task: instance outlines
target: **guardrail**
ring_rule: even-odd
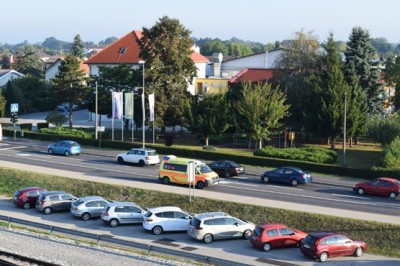
[[[8,227],[11,228],[11,224],[25,225],[25,226],[37,228],[49,231],[50,235],[55,232],[61,233],[65,235],[69,235],[96,241],[97,245],[100,245],[100,242],[121,246],[125,248],[132,248],[145,251],[149,257],[152,252],[159,253],[181,258],[185,258],[201,262],[208,264],[217,265],[236,266],[246,266],[250,264],[245,264],[235,261],[231,261],[214,257],[207,256],[195,254],[180,250],[166,248],[154,245],[135,242],[117,238],[111,235],[101,235],[84,232],[82,231],[69,229],[61,227],[44,224],[25,220],[7,216],[0,215],[0,221],[4,221],[8,223]]]

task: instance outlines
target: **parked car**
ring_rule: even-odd
[[[145,230],[152,231],[155,235],[159,235],[166,231],[185,231],[188,229],[188,225],[192,216],[182,210],[178,207],[166,206],[168,207],[160,207],[149,209],[144,216],[143,226]]]
[[[112,227],[116,227],[120,224],[130,224],[143,223],[143,219],[146,212],[145,210],[135,203],[131,202],[109,202],[102,211],[101,216],[102,221],[108,224]]]
[[[128,163],[135,163],[141,165],[139,166],[158,164],[160,163],[160,160],[156,150],[148,148],[143,149],[141,148],[134,148],[125,153],[121,153],[117,155],[117,161],[119,164]]]
[[[260,248],[267,252],[270,251],[271,248],[282,247],[298,246],[301,240],[307,236],[307,233],[301,231],[296,229],[292,229],[283,224],[265,224],[258,226],[256,226],[250,239],[251,244],[256,248]]]
[[[67,211],[70,209],[71,203],[77,199],[77,198],[70,194],[64,191],[47,191],[40,193],[40,194],[36,202],[36,209],[41,212],[42,212],[47,215],[52,213],[54,211]]]
[[[69,140],[62,140],[64,141],[59,141],[55,143],[48,146],[48,150],[47,148],[49,154],[59,154],[67,156],[72,155],[78,155],[81,153],[81,149],[80,145],[77,142]]]
[[[226,177],[228,178],[232,176],[238,176],[245,173],[245,168],[239,164],[233,161],[223,160],[225,161],[215,161],[209,164],[208,163],[209,167],[221,177]]]
[[[268,171],[264,172],[261,176],[261,180],[265,183],[275,182],[292,184],[291,185],[296,187],[300,184],[311,183],[312,181],[312,177],[311,173],[307,172],[305,172],[299,168],[295,167],[282,167],[272,171]]]
[[[102,197],[98,196],[89,196],[85,197],[79,198],[71,203],[70,210],[71,214],[76,217],[80,217],[82,220],[86,221],[92,218],[100,217],[103,209],[107,204],[109,202]]]
[[[385,177],[381,177],[371,181],[358,183],[354,185],[353,190],[356,193],[360,195],[367,194],[382,196],[386,196],[392,199],[395,199],[400,193],[400,181],[396,179],[392,178]]]
[[[249,239],[250,238],[255,227],[255,224],[251,222],[246,222],[222,212],[209,212],[195,215],[191,220],[188,227],[188,233],[191,237],[202,241],[207,244],[211,243],[214,240],[220,239],[241,238]]]
[[[361,241],[353,240],[343,235],[334,233],[321,232],[317,233],[309,234],[307,237],[300,241],[300,250],[303,255],[316,259],[318,259],[322,262],[327,261],[329,257],[342,256],[353,255],[359,257],[368,249],[365,243]]]
[[[33,206],[35,206],[38,196],[39,198],[40,193],[45,191],[47,190],[39,187],[24,187],[26,188],[21,188],[17,190],[14,194],[13,198],[13,202],[16,206],[21,207],[25,209],[29,209]]]

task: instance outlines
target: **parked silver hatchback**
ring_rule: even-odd
[[[112,227],[118,226],[120,224],[134,224],[136,223],[141,224],[143,221],[143,215],[147,212],[135,203],[131,202],[109,202],[102,211],[101,218],[103,222],[108,224]]]
[[[37,210],[42,212],[47,215],[52,213],[54,211],[66,211],[70,209],[71,203],[77,199],[77,198],[72,195],[71,194],[64,191],[45,191],[40,194],[36,202],[36,208]]]
[[[102,197],[98,196],[89,196],[85,197],[79,198],[70,204],[70,211],[72,215],[76,217],[80,217],[82,220],[86,221],[92,218],[100,217],[103,209],[107,204],[109,202]]]

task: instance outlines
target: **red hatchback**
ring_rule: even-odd
[[[307,233],[294,229],[289,229],[286,225],[280,224],[264,224],[256,227],[253,231],[252,236],[250,239],[251,244],[255,247],[260,248],[267,252],[272,248],[279,247],[298,246],[301,239],[305,238],[307,235]]]
[[[25,209],[29,209],[33,206],[35,206],[37,198],[38,198],[41,192],[47,190],[39,187],[25,187],[27,188],[22,188],[18,190],[14,193],[13,199],[13,203],[17,206],[19,207],[23,207]]]
[[[321,232],[317,233],[310,234],[300,242],[300,250],[303,255],[318,259],[322,262],[327,261],[329,257],[342,256],[352,255],[360,257],[367,248],[365,242],[353,240],[343,235],[334,233]]]
[[[372,181],[366,182],[358,183],[354,185],[353,190],[356,193],[360,195],[367,194],[375,195],[384,196],[394,199],[399,195],[400,191],[400,181],[393,178],[381,177]]]

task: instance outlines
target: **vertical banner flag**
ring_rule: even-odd
[[[133,92],[129,92],[131,93],[126,93],[124,94],[125,98],[124,107],[125,119],[133,120],[133,115],[134,97],[133,99],[134,95]]]
[[[149,117],[150,122],[153,122],[154,120],[154,93],[150,94],[149,93],[148,99],[149,97],[149,105],[150,119]]]
[[[113,92],[112,94],[113,112],[113,118],[118,119],[122,119],[123,113],[123,96],[122,92]]]

